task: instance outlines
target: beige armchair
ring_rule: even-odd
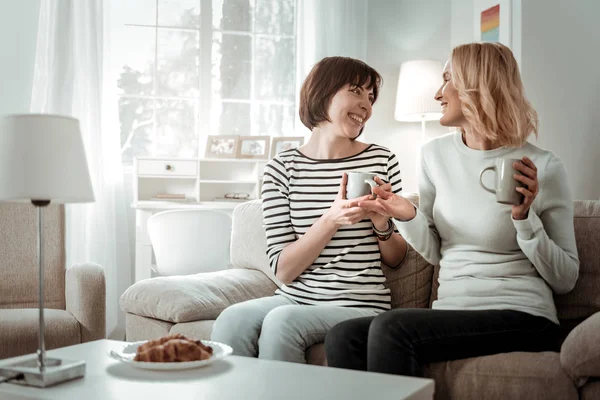
[[[65,270],[65,240],[64,207],[51,205],[44,210],[44,222],[43,226],[44,250],[45,338],[46,350],[104,338],[105,334],[105,284],[103,268],[93,264],[79,264]],[[0,359],[36,352],[38,346],[38,276],[36,214],[34,207],[28,204],[0,204]]]

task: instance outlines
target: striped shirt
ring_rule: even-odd
[[[279,256],[285,247],[299,238],[331,207],[339,190],[343,172],[356,171],[377,173],[385,182],[391,182],[393,193],[401,192],[401,176],[396,156],[386,148],[372,144],[360,153],[347,158],[327,160],[317,160],[309,158],[296,149],[284,151],[278,154],[265,168],[262,191],[263,207],[263,219],[267,240],[267,253],[271,267],[276,273]],[[381,257],[377,239],[372,230],[372,223],[368,218],[355,224],[341,226],[314,262],[290,284],[281,286],[275,293],[289,297],[300,304],[354,307],[383,311],[390,309],[390,291],[384,285],[385,278],[381,268]]]

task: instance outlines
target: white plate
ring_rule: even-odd
[[[212,347],[213,353],[209,359],[196,361],[184,362],[147,362],[133,361],[137,351],[137,348],[148,341],[143,341],[127,343],[120,348],[109,352],[110,357],[114,359],[130,365],[137,368],[155,370],[178,370],[202,367],[210,364],[217,360],[222,359],[232,354],[232,348],[228,345],[217,342],[202,340],[202,344]]]

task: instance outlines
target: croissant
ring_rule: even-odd
[[[145,343],[138,347],[137,351],[138,353],[146,351],[150,348],[159,345],[161,345],[170,340],[175,339],[180,339],[191,340],[181,334],[176,333],[171,335],[165,336],[157,339],[151,340]]]
[[[194,341],[194,343],[200,347],[203,350],[211,354],[212,356],[213,351],[212,347],[205,345],[200,341]]]
[[[201,343],[201,341],[194,341],[182,335],[173,335],[150,341],[139,347],[136,355],[134,361],[151,362],[180,362],[204,360],[210,358],[213,352],[212,348]]]

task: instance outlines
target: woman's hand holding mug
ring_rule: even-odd
[[[496,159],[494,165],[484,168],[480,173],[480,184],[482,188],[491,193],[495,194],[497,203],[507,204],[511,205],[511,210],[512,218],[516,220],[527,219],[528,212],[539,191],[539,183],[537,177],[537,169],[532,160],[525,156],[520,159],[507,158],[501,157]],[[488,187],[483,182],[483,176],[487,170],[495,171],[496,175],[493,189]]]
[[[344,172],[338,193],[333,203],[329,209],[324,215],[326,218],[338,227],[345,225],[352,225],[357,223],[366,218],[368,211],[358,206],[357,203],[361,201],[371,199],[371,195],[363,196],[355,199],[349,200],[346,199],[346,188],[348,180],[348,176]]]
[[[369,211],[367,216],[371,221],[374,227],[382,231],[386,230],[388,227],[388,223],[389,217],[381,214],[375,211]],[[375,188],[379,187],[381,189],[385,191],[391,192],[391,184],[385,182],[373,173],[373,175],[370,189],[375,195]],[[360,202],[366,200],[362,197],[359,199],[355,199],[351,202],[351,206],[358,206]],[[366,199],[367,200],[373,200],[376,196]]]
[[[522,174],[514,174],[513,178],[526,186],[524,187],[520,186],[514,189],[523,195],[523,199],[520,204],[512,206],[511,214],[513,219],[518,220],[526,219],[528,215],[528,212],[539,191],[539,184],[537,176],[537,168],[531,159],[525,156],[524,156],[521,161],[514,162],[513,167]]]

